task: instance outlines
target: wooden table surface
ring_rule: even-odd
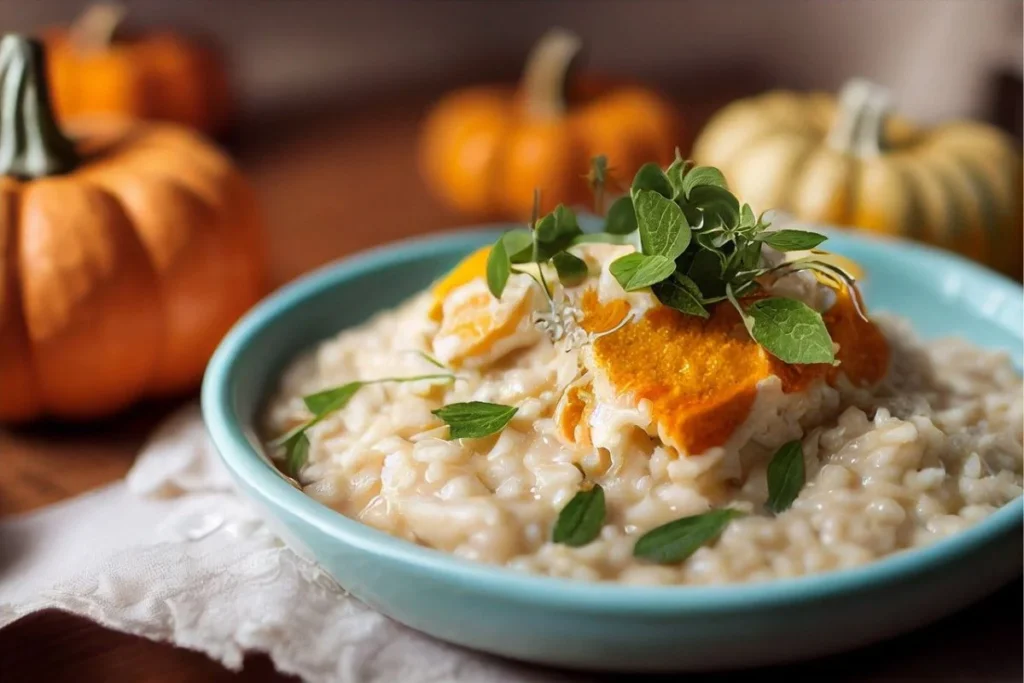
[[[281,284],[322,263],[394,239],[467,224],[469,220],[445,209],[428,195],[413,164],[418,119],[429,99],[408,98],[296,120],[282,115],[240,132],[230,145],[257,188],[267,218],[274,284]],[[231,673],[199,654],[102,629],[83,619],[55,612],[31,615],[0,631],[0,681],[79,681],[288,681],[274,671],[265,655],[250,656],[242,673]],[[778,671],[784,675],[848,681],[877,680],[1022,681],[1022,585],[1017,581],[971,609],[916,633],[862,651]],[[0,517],[25,512],[76,495],[123,476],[150,430],[186,398],[140,405],[115,419],[85,426],[46,422],[0,433]],[[695,112],[690,119],[699,120],[707,112]]]

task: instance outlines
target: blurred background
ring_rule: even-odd
[[[1018,0],[476,0],[377,0],[361,2],[314,0],[138,0],[114,4],[71,0],[0,0],[0,27],[42,39],[47,47],[50,90],[60,124],[71,132],[79,121],[114,116],[161,120],[198,132],[227,154],[254,192],[256,205],[231,208],[252,212],[265,248],[266,292],[326,262],[390,240],[493,221],[525,220],[536,186],[547,202],[592,206],[584,175],[591,155],[607,153],[616,190],[646,161],[670,162],[676,148],[688,158],[724,169],[734,191],[757,209],[782,208],[804,218],[927,241],[1021,278],[1022,3]],[[828,193],[807,180],[824,167],[837,184]],[[195,280],[214,290],[225,286],[216,268]],[[196,386],[196,365],[190,373],[168,378],[170,386]],[[860,186],[860,196],[837,208],[832,196]],[[172,268],[200,269],[188,259]],[[218,320],[225,331],[235,313]]]
[[[361,1],[286,0],[133,0],[123,3],[129,11],[126,26],[174,29],[208,36],[224,51],[244,117],[282,109],[300,109],[324,102],[366,104],[365,98],[406,90],[439,90],[473,81],[517,78],[530,45],[553,24],[576,31],[589,45],[588,63],[595,69],[648,80],[667,89],[692,84],[745,93],[769,87],[836,89],[853,75],[870,78],[893,89],[899,109],[915,118],[931,122],[954,116],[1000,117],[1020,130],[1019,111],[997,112],[1000,97],[1010,97],[1014,80],[1018,107],[1021,72],[1022,3],[1011,0],[606,0],[369,0]],[[0,23],[6,30],[27,31],[74,21],[90,3],[80,0],[0,0]],[[680,99],[705,100],[708,91],[674,92]]]
[[[866,77],[890,89],[896,108],[914,120],[929,123],[963,116],[991,122],[1019,138],[1021,130],[1022,3],[1014,0],[731,0],[583,0],[566,2],[538,0],[379,0],[360,2],[309,0],[139,0],[127,2],[122,35],[167,30],[204,39],[221,53],[235,106],[230,125],[217,136],[252,174],[262,194],[273,247],[273,278],[276,283],[345,252],[403,234],[456,226],[475,219],[428,194],[415,167],[418,127],[433,102],[451,90],[477,83],[516,83],[531,46],[552,26],[573,30],[584,41],[586,69],[612,77],[643,82],[676,105],[685,127],[677,142],[686,149],[711,113],[733,99],[775,88],[838,90],[849,77]],[[37,32],[47,27],[71,25],[91,3],[80,0],[0,0],[0,24],[8,31]],[[383,201],[395,187],[403,187],[405,202]],[[372,219],[359,208],[373,203]]]

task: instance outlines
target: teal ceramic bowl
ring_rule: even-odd
[[[264,510],[267,519],[299,554],[314,558],[351,594],[397,621],[445,641],[518,660],[590,670],[712,670],[785,662],[842,651],[894,636],[956,611],[1021,575],[1024,508],[1019,498],[964,533],[919,550],[906,551],[861,568],[772,582],[716,587],[647,587],[595,584],[521,574],[512,570],[474,563],[389,536],[331,510],[294,488],[264,459],[253,421],[283,367],[301,351],[426,287],[472,249],[495,240],[499,226],[399,243],[358,255],[312,273],[278,291],[256,307],[226,337],[209,365],[202,391],[203,414],[213,441],[242,493]],[[917,245],[834,232],[829,247],[856,260],[866,268],[865,295],[873,311],[887,310],[909,317],[923,337],[959,334],[985,347],[1006,349],[1021,366],[1024,307],[1021,288],[1011,281],[951,255]]]

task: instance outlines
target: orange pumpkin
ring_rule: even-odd
[[[227,77],[221,61],[211,50],[193,40],[169,31],[157,31],[128,35],[119,29],[125,12],[116,4],[98,4],[90,7],[71,28],[45,30],[43,37],[47,50],[53,104],[59,119],[65,121],[84,116],[113,115],[178,123],[210,134],[220,132],[228,121],[230,106]]]
[[[261,228],[253,192],[227,158],[194,133],[176,126],[115,121],[79,130],[74,142],[57,127],[50,108],[40,44],[10,34],[0,39],[0,388],[0,421],[26,420],[44,414],[73,418],[107,415],[144,396],[176,393],[194,387],[221,336],[264,291]]]
[[[460,90],[442,99],[429,114],[423,128],[419,154],[421,171],[431,189],[444,201],[465,214],[523,219],[530,215],[535,187],[541,191],[542,210],[548,210],[558,203],[574,204],[591,201],[587,179],[579,173],[594,155],[605,154],[614,176],[627,183],[642,164],[651,160],[665,165],[671,161],[681,133],[678,118],[672,107],[656,93],[636,85],[616,85],[585,77],[569,78],[582,46],[578,37],[558,29],[542,37],[529,58],[518,90],[494,86]]]

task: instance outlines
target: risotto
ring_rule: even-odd
[[[305,428],[307,453],[293,476],[307,494],[348,516],[412,542],[474,560],[546,575],[641,584],[700,584],[771,579],[855,566],[959,532],[1022,494],[1022,383],[1008,357],[952,338],[923,344],[899,317],[874,316],[853,339],[872,353],[842,356],[841,321],[828,316],[845,301],[836,289],[807,271],[789,274],[769,285],[823,311],[840,351],[838,364],[808,365],[801,376],[760,349],[729,355],[729,367],[715,366],[718,350],[750,342],[739,319],[725,319],[707,354],[697,357],[716,320],[678,315],[669,339],[651,320],[664,307],[647,291],[626,292],[610,274],[612,262],[635,249],[631,246],[587,245],[574,250],[589,267],[586,281],[573,287],[553,286],[560,316],[549,316],[543,292],[530,272],[513,273],[500,299],[489,295],[479,253],[434,288],[322,343],[287,369],[264,417],[268,438],[305,424],[312,410],[303,397],[356,380],[424,378],[360,385],[343,406]],[[737,513],[678,562],[651,561],[636,552],[638,538],[660,526],[715,509]],[[517,407],[504,429],[484,437],[452,439],[437,410],[457,402],[484,402]],[[597,486],[603,495],[604,518],[587,543],[554,542],[552,531],[570,500]],[[797,441],[805,482],[787,509],[770,512],[767,468],[779,446]],[[698,385],[702,403],[682,401],[679,388],[659,375],[684,367],[675,374]],[[688,336],[683,319],[693,319],[700,337]],[[544,334],[554,324],[574,325],[579,328]],[[276,444],[270,450],[284,463],[285,454]],[[608,317],[608,308],[618,305],[621,315]]]

